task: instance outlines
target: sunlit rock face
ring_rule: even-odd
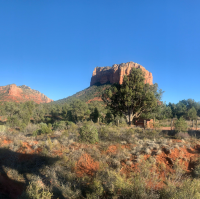
[[[33,101],[39,104],[40,103],[48,103],[53,101],[43,94],[36,90],[34,90],[27,86],[26,85],[18,86],[14,84],[10,84],[12,85],[2,86],[0,88],[0,101],[9,101],[20,102]]]
[[[145,75],[145,83],[149,83],[151,86],[153,83],[153,78],[152,73],[151,73],[144,68],[144,67],[139,64],[132,62],[126,62],[128,63],[116,64],[115,64],[111,67],[108,66],[104,67],[96,67],[93,72],[90,85],[91,86],[95,84],[99,84],[101,85],[107,83],[114,84],[112,83],[117,83],[122,84],[124,76],[130,74],[130,72],[133,67],[136,68],[141,68]]]

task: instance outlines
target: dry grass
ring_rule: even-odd
[[[152,136],[149,130],[145,132],[139,128],[131,129],[127,128],[107,126],[103,127],[97,125],[100,137],[99,143],[93,144],[86,144],[77,142],[77,127],[74,126],[74,134],[72,129],[66,132],[54,132],[48,135],[41,135],[36,137],[28,136],[36,126],[31,126],[27,127],[26,132],[12,132],[8,137],[7,133],[1,132],[0,147],[0,158],[1,164],[0,171],[3,177],[0,180],[4,180],[4,190],[8,191],[14,187],[18,187],[14,194],[21,197],[21,199],[26,198],[75,198],[158,198],[171,198],[171,195],[175,198],[180,198],[181,194],[180,190],[185,193],[182,188],[177,189],[177,187],[181,187],[187,188],[184,183],[192,181],[195,177],[191,174],[195,168],[200,168],[196,165],[198,161],[194,159],[194,165],[190,165],[190,161],[192,157],[199,157],[200,152],[198,147],[200,143],[198,139],[189,137],[182,139],[172,139],[158,135]],[[190,198],[198,197],[191,191],[198,187],[200,182],[197,177],[195,180],[196,184],[192,183],[188,185],[189,189],[187,194],[190,194]],[[13,194],[8,194],[10,198],[14,198]],[[196,176],[198,176],[198,170],[196,170]],[[175,191],[178,197],[175,197]],[[187,179],[184,175],[187,174]]]

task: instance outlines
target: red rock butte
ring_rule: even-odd
[[[111,83],[109,84],[117,83],[122,84],[124,76],[130,74],[130,72],[133,67],[142,69],[145,75],[145,83],[149,83],[151,86],[153,83],[153,77],[151,72],[147,71],[144,67],[139,64],[132,62],[126,62],[128,63],[116,64],[115,64],[111,67],[108,66],[104,67],[96,67],[93,72],[93,74],[91,80],[90,86],[97,84],[102,84]]]
[[[40,103],[48,103],[53,101],[43,94],[36,90],[34,90],[29,87],[25,85],[19,86],[14,85],[16,84],[10,84],[12,85],[2,86],[0,88],[0,101],[9,101],[20,102],[33,101],[39,104]]]

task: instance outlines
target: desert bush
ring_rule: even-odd
[[[199,178],[200,178],[200,165],[197,165],[193,171],[193,173],[194,177]]]
[[[42,134],[48,134],[52,132],[53,131],[49,128],[48,127],[46,123],[40,123],[39,125],[39,129],[38,129],[33,132],[33,136],[36,136]]]
[[[104,187],[103,189],[102,182],[100,180],[96,179],[94,179],[92,184],[90,185],[90,189],[92,193],[88,193],[86,194],[87,198],[88,199],[92,199],[97,198],[103,195]]]
[[[131,136],[135,133],[134,129],[127,129],[121,128],[119,133],[118,134],[119,139],[117,139],[121,142],[122,141],[127,141],[125,142],[130,143],[131,142],[133,137]],[[117,137],[117,134],[116,135]]]
[[[193,171],[193,177],[198,178],[200,178],[200,158],[198,158],[195,163],[195,167]]]
[[[120,128],[119,128],[115,126],[111,126],[107,125],[108,126],[101,127],[98,129],[99,139],[103,141],[119,142],[121,141],[120,138]]]
[[[48,125],[48,128],[52,129],[52,124],[50,123],[48,123],[47,127]]]
[[[143,133],[143,129],[139,127],[136,127],[135,129],[135,133],[140,133],[138,134]]]
[[[67,121],[67,129],[71,132],[75,131],[78,127],[76,124],[70,121]]]
[[[98,131],[93,122],[85,122],[83,126],[79,129],[79,135],[80,133],[79,140],[79,141],[89,143],[94,143],[99,142],[98,133]]]
[[[51,199],[53,195],[52,192],[51,194],[47,188],[45,191],[44,187],[41,186],[37,183],[29,183],[29,185],[26,190],[27,191],[23,192],[20,198],[21,199],[28,199],[26,198],[33,199]]]
[[[184,118],[182,117],[181,117],[178,119],[177,120],[175,124],[175,131],[178,132],[182,132],[180,131],[185,132],[187,131],[187,124]]]
[[[4,132],[7,128],[8,127],[4,125],[0,125],[0,132]]]
[[[119,125],[120,127],[124,127],[128,125],[126,119],[122,117],[117,116],[114,120],[115,124],[118,125],[118,119],[119,121]]]
[[[177,139],[181,139],[190,138],[190,134],[189,136],[188,132],[179,132],[175,134],[175,138]]]
[[[177,187],[172,184],[170,184],[164,189],[160,191],[160,199],[189,199],[187,198],[194,199],[199,199],[200,197],[200,183],[199,179],[195,179],[193,180],[188,178],[183,181],[182,182],[181,186],[177,189]]]
[[[43,134],[47,134],[52,132],[50,128],[49,129],[46,123],[40,123],[39,127],[40,125],[39,133]]]
[[[58,121],[60,122],[55,122],[53,125],[53,129],[56,130],[61,131],[59,130],[64,130],[66,127],[66,122],[64,121]]]
[[[103,127],[100,127],[98,130],[99,138],[105,140],[103,139],[107,139],[109,132],[109,130],[107,126]]]
[[[98,188],[99,194],[106,193],[106,195],[110,198],[128,198],[147,199],[154,199],[158,198],[158,194],[157,194],[146,188],[146,184],[139,174],[136,173],[132,174],[131,178],[126,180],[126,178],[124,175],[120,175],[117,171],[107,170],[99,171],[97,172],[96,179],[99,183],[98,185],[99,189]],[[91,195],[94,196],[94,193]],[[90,194],[90,198],[92,198],[91,196]]]
[[[154,126],[155,129],[160,128],[162,126],[159,122],[155,122],[153,126]]]
[[[30,132],[30,134],[33,133],[33,132],[38,130],[39,128],[39,126],[35,124],[29,123],[24,130],[25,133],[29,134]]]

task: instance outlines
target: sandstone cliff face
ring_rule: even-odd
[[[124,76],[130,74],[130,72],[133,67],[136,68],[141,68],[143,72],[144,70],[145,76],[145,83],[149,83],[151,86],[153,83],[153,78],[152,73],[151,73],[148,71],[142,66],[136,63],[132,62],[126,62],[128,63],[116,64],[115,64],[111,67],[96,67],[93,72],[90,85],[91,86],[98,83],[99,84],[112,83],[110,84],[117,83],[122,84]]]
[[[25,85],[19,86],[14,85],[16,84],[10,84],[12,85],[2,86],[0,88],[0,101],[11,101],[20,102],[33,101],[39,104],[40,103],[48,103],[53,101],[43,94],[36,90],[34,90],[29,87]]]

